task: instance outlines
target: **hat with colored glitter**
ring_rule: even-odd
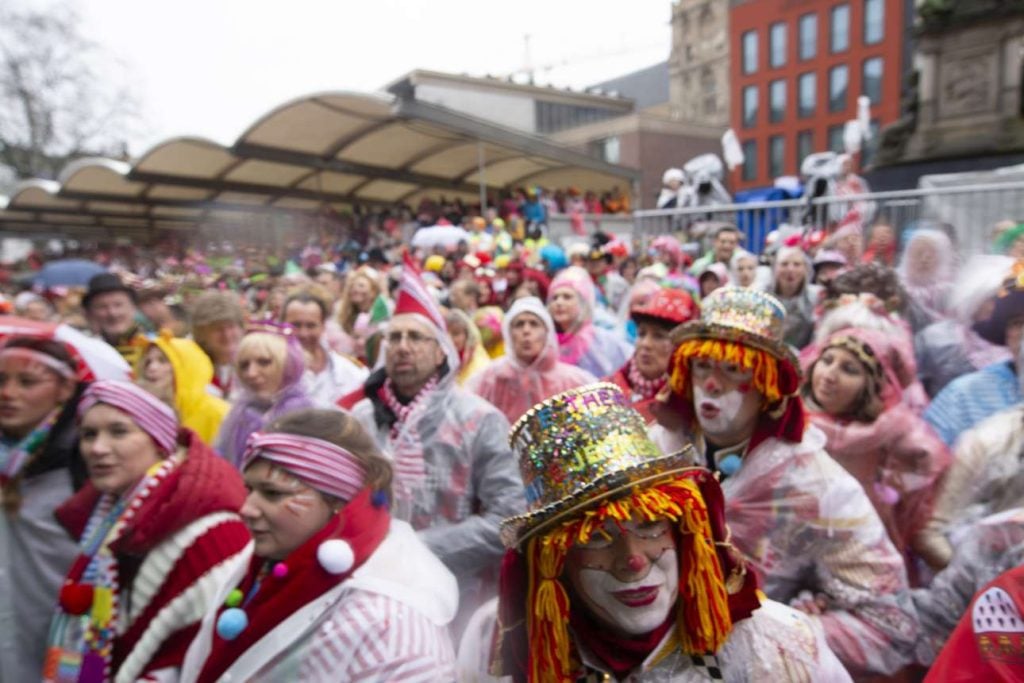
[[[799,377],[800,367],[794,351],[783,339],[783,334],[786,309],[776,298],[765,292],[753,289],[727,286],[714,291],[701,302],[701,319],[681,325],[673,331],[672,340],[678,346],[689,340],[715,340],[736,343],[746,347],[765,351],[779,362],[781,370],[790,370]]]
[[[707,469],[688,465],[693,459],[693,447],[665,456],[648,437],[644,420],[616,385],[596,382],[555,396],[529,410],[512,429],[510,440],[517,453],[526,489],[528,512],[502,522],[503,539],[510,548],[503,562],[499,591],[498,638],[492,651],[494,672],[532,683],[574,680],[580,657],[568,626],[573,612],[588,609],[575,601],[562,577],[572,546],[587,543],[609,523],[621,524],[624,520],[665,521],[674,529],[674,552],[678,554],[679,595],[673,610],[673,635],[681,652],[695,655],[719,651],[736,622],[749,616],[759,605],[756,574],[746,571],[742,557],[731,547],[724,514],[724,497],[716,479]]]
[[[664,455],[648,436],[644,420],[617,386],[609,383],[594,383],[558,394],[533,407],[516,422],[510,432],[510,444],[517,454],[525,490],[528,512],[502,521],[501,536],[507,547],[517,547],[530,537],[551,527],[558,522],[618,493],[669,478],[688,469],[693,461],[692,446],[671,455]]]

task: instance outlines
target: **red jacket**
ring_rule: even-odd
[[[927,675],[924,683],[972,683],[978,681],[1024,681],[1024,576],[1024,567],[1018,567],[1004,573],[986,586],[974,598]]]

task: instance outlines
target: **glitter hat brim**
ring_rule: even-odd
[[[671,333],[671,342],[677,347],[684,342],[693,339],[712,339],[733,342],[764,351],[774,357],[780,362],[788,365],[790,370],[798,379],[798,384],[802,379],[802,370],[796,354],[790,346],[783,341],[773,339],[733,326],[701,321],[691,321],[677,326]]]
[[[652,486],[690,471],[704,469],[693,465],[695,458],[693,446],[687,445],[681,450],[667,456],[651,459],[641,464],[630,466],[602,476],[577,489],[570,495],[546,505],[539,509],[502,520],[500,527],[501,540],[509,549],[516,549],[533,536],[546,532],[560,522],[574,517],[604,501],[621,496],[632,489]]]

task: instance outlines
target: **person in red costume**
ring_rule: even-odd
[[[1017,567],[1004,573],[990,583],[975,596],[968,610],[963,616],[925,678],[925,683],[973,683],[979,681],[1020,681],[1024,679],[1024,567]]]
[[[627,363],[606,379],[620,387],[647,422],[652,422],[654,417],[651,411],[656,403],[656,396],[667,384],[669,364],[674,346],[670,337],[671,330],[677,325],[692,319],[698,315],[698,307],[689,294],[681,290],[661,288],[650,298],[631,307],[630,316],[637,328],[634,354]]]
[[[251,538],[237,512],[245,498],[243,483],[237,472],[188,429],[181,427],[172,409],[141,388],[128,383],[104,380],[91,384],[79,402],[80,448],[91,481],[56,511],[56,517],[82,547],[60,591],[57,609],[51,628],[42,681],[97,683],[103,681],[174,680],[210,597],[234,567],[240,565]]]
[[[353,418],[333,410],[305,409],[286,414],[249,438],[243,459],[244,480],[250,493],[240,511],[255,541],[245,563],[223,581],[184,662],[180,681],[368,681],[453,680],[453,655],[447,625],[455,615],[458,593],[455,578],[427,548],[408,524],[392,518],[389,511],[392,469],[371,438]]]

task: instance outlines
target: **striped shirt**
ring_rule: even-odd
[[[961,376],[944,387],[927,408],[923,416],[947,445],[952,447],[961,434],[986,418],[1014,405],[1022,400],[1018,378],[1011,363],[1000,361],[975,372]]]

